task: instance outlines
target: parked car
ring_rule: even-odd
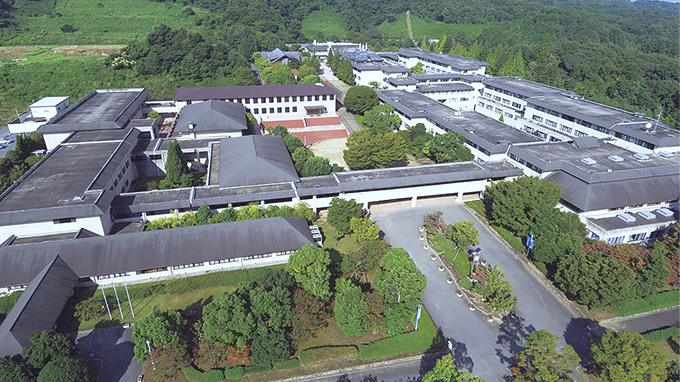
[[[1,144],[0,144],[0,150],[3,149],[4,149],[8,146]]]
[[[142,374],[143,375],[139,375],[137,379],[137,382],[143,382],[144,375]]]
[[[6,145],[10,144],[15,141],[10,138],[3,138],[1,139],[0,140],[0,144]]]

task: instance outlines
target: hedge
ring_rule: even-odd
[[[224,378],[224,373],[222,370],[214,369],[209,370],[205,372],[202,372],[198,370],[193,366],[184,369],[184,374],[187,379],[192,382],[221,382]]]
[[[307,366],[319,364],[319,363],[337,360],[358,358],[359,354],[358,349],[354,346],[330,346],[326,347],[322,347],[305,350],[299,354],[298,358],[301,366]]]
[[[484,205],[483,200],[474,200],[472,201],[466,201],[465,204],[474,210],[478,214],[486,218],[486,211]]]
[[[637,298],[631,301],[619,308],[610,310],[612,313],[618,316],[628,316],[674,306],[679,304],[679,291],[668,291],[641,298]]]
[[[252,374],[261,372],[271,370],[271,366],[263,365],[255,365],[246,367],[242,366],[237,366],[224,370],[224,378],[229,379],[238,379],[242,377],[247,374]]]
[[[300,362],[297,358],[293,358],[285,361],[283,361],[277,364],[276,369],[277,370],[285,370],[299,367],[301,366]]]
[[[23,292],[24,291],[16,291],[8,295],[0,297],[0,314],[9,314],[9,313]]]
[[[373,342],[359,347],[360,356],[362,360],[369,360],[386,357],[403,353],[439,348],[444,346],[444,341],[431,318],[424,308],[419,323],[419,329],[407,333],[398,335]]]
[[[522,241],[511,233],[511,232],[504,228],[497,225],[492,225],[493,228],[502,236],[504,240],[518,252],[523,253],[526,251],[526,247],[522,243]]]
[[[670,327],[656,330],[646,333],[642,334],[643,337],[652,343],[666,340],[669,338],[680,336],[680,328],[676,327]]]

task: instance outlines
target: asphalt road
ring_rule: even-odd
[[[387,365],[374,367],[366,370],[349,372],[342,372],[320,377],[305,379],[306,382],[402,382],[419,381],[422,376],[434,367],[436,361],[442,354],[435,354],[433,355],[425,355],[422,359],[393,365]]]
[[[385,234],[385,238],[390,245],[405,248],[428,280],[428,285],[423,295],[423,303],[446,339],[454,343],[454,356],[459,368],[471,371],[473,375],[488,381],[512,381],[510,369],[514,354],[522,350],[524,341],[531,332],[546,329],[551,333],[563,338],[557,346],[572,345],[586,365],[592,362],[589,352],[591,339],[599,337],[604,330],[595,322],[578,316],[554,295],[503,245],[501,241],[459,203],[450,203],[431,206],[405,209],[371,216]],[[519,299],[519,303],[515,310],[520,317],[513,320],[507,319],[500,323],[487,323],[483,314],[470,311],[464,299],[455,296],[455,287],[446,283],[448,275],[438,270],[439,262],[430,260],[430,252],[423,249],[418,232],[424,213],[438,211],[443,211],[446,223],[464,220],[473,220],[480,233],[479,240],[483,251],[481,257],[493,265],[499,265],[507,275]]]
[[[617,331],[626,330],[633,332],[643,333],[659,329],[673,326],[680,327],[680,307],[676,306],[677,307],[646,315],[622,319],[603,321],[603,326]]]
[[[136,381],[138,376],[142,373],[143,367],[133,359],[133,353],[134,343],[132,339],[132,327],[125,329],[121,326],[96,329],[90,331],[78,332],[75,339],[76,345],[81,352],[81,356],[87,359],[100,359],[103,363],[99,382],[129,382]]]

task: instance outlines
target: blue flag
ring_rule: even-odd
[[[534,247],[534,242],[533,235],[529,236],[528,236],[526,241],[526,245],[529,249],[533,249]]]

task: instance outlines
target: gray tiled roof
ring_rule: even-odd
[[[182,87],[178,89],[173,99],[176,101],[200,101],[213,99],[216,100],[223,100],[243,98],[264,97],[291,96],[326,95],[335,94],[334,89],[328,85],[320,84],[294,84],[292,85],[279,85],[245,86],[209,87],[186,88]]]
[[[220,157],[219,184],[221,188],[296,182],[300,180],[289,153],[281,137],[276,135],[258,136],[253,135],[238,138],[224,139],[220,141]]]
[[[152,231],[32,244],[14,245],[0,248],[0,286],[8,286],[25,284],[39,273],[42,268],[58,255],[80,277],[93,276],[135,271],[169,266],[271,253],[298,249],[307,244],[314,244],[305,218],[285,217],[271,218]]]
[[[173,134],[178,133],[187,134],[191,132],[189,128],[189,123],[193,123],[195,126],[193,131],[197,133],[218,132],[233,132],[242,131],[247,129],[247,124],[245,116],[245,109],[243,105],[239,103],[227,102],[215,100],[208,101],[185,106],[181,109],[173,130]]]
[[[421,50],[423,49],[415,49],[410,48],[406,49],[400,49],[398,52],[398,56],[408,58],[415,57],[443,64],[452,68],[459,70],[477,70],[488,65],[487,63],[482,61],[444,53],[439,54]]]
[[[79,279],[70,267],[58,255],[54,254],[46,258],[48,262],[41,262],[32,268],[40,271],[26,278],[20,283],[29,283],[27,287],[0,327],[0,358],[21,353],[22,348],[32,344],[28,338],[33,332],[52,329]],[[11,269],[5,268],[3,272],[22,273],[23,269]],[[58,245],[53,242],[47,245]],[[29,253],[27,257],[33,257]]]
[[[293,51],[285,52],[278,48],[270,52],[260,52],[261,57],[267,59],[271,63],[275,62],[285,57],[292,60],[299,62],[300,58],[299,52]]]

